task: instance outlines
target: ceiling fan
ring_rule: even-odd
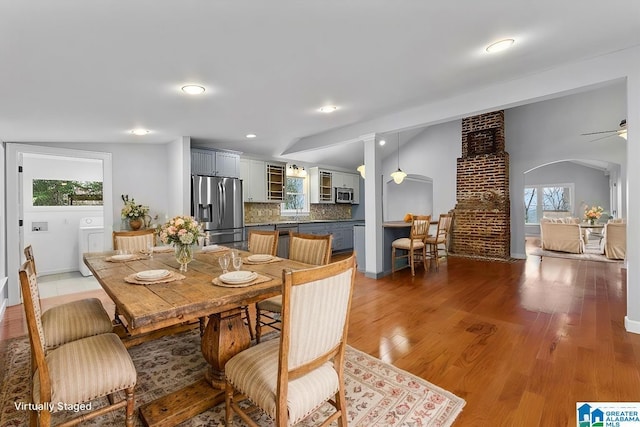
[[[581,134],[582,136],[608,134],[590,141],[596,141],[612,136],[616,135],[621,137],[626,140],[627,136],[626,119],[621,120],[618,130],[610,130],[593,132],[585,133]]]

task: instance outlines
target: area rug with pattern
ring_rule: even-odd
[[[528,254],[543,257],[549,257],[582,260],[604,262],[618,262],[622,263],[622,260],[610,259],[605,256],[602,250],[597,242],[590,241],[584,248],[584,253],[580,254],[567,253],[563,252],[547,250],[540,248],[535,248],[528,252]]]
[[[422,379],[348,346],[345,367],[345,378],[349,425],[366,427],[375,426],[451,426],[466,402],[457,396]],[[131,348],[130,352],[138,373],[138,381],[136,387],[136,407],[174,391],[201,378],[207,364],[200,352],[200,337],[196,330],[156,340]],[[30,361],[28,338],[22,337],[0,343],[0,427],[28,425],[28,412],[19,409],[21,403],[28,403]],[[224,403],[180,424],[185,427],[207,426],[215,427],[224,425]],[[88,426],[124,426],[124,410],[120,409],[81,424]],[[326,403],[298,425],[306,427],[318,426],[334,408]],[[270,426],[274,423],[259,411],[254,411],[254,418],[260,426]],[[73,413],[54,413],[54,424],[78,415]],[[91,402],[92,410],[104,405],[108,401],[104,398]],[[237,416],[234,420],[234,426],[246,426]],[[138,418],[136,425],[143,425]]]

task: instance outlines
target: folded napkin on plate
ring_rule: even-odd
[[[175,249],[171,246],[156,246],[153,248],[153,252],[156,253],[173,252],[174,250]]]
[[[157,280],[141,280],[136,276],[136,272],[125,277],[125,282],[132,284],[145,285],[165,283],[176,281],[184,279],[186,276],[175,272],[171,272],[168,276],[161,278]]]
[[[248,282],[244,283],[228,283],[224,282],[217,277],[212,280],[212,283],[217,286],[233,288],[246,287],[250,286],[255,285],[273,280],[271,277],[265,276],[258,273],[256,278]]]
[[[275,257],[262,261],[263,260],[258,261],[254,260],[249,260],[248,257],[243,257],[243,263],[246,264],[251,265],[262,264],[266,264],[270,263],[279,262],[283,260],[283,258]]]
[[[203,252],[214,252],[228,250],[229,248],[223,246],[215,245],[207,245],[209,246],[204,246],[202,249]]]

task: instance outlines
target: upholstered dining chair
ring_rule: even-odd
[[[422,260],[424,269],[427,270],[425,247],[426,247],[424,242],[428,235],[431,217],[430,215],[412,215],[410,234],[409,238],[401,238],[397,239],[392,242],[392,273],[396,271],[396,263],[397,259],[407,258],[407,263],[411,270],[411,274],[415,276],[415,265],[418,260]],[[401,251],[399,256],[396,252]]]
[[[226,407],[226,426],[232,425],[233,413],[237,414],[250,426],[257,426],[238,404],[241,400],[247,398],[273,419],[278,427],[294,425],[305,418],[323,403],[329,401],[337,410],[321,425],[326,426],[338,419],[338,426],[346,426],[347,411],[345,393],[344,364],[349,314],[355,278],[355,255],[347,259],[323,266],[294,271],[283,270],[282,302],[282,331],[279,339],[268,340],[239,353],[230,359],[225,365],[226,387],[225,399]]]
[[[112,332],[113,328],[111,319],[98,298],[89,298],[73,301],[55,306],[43,312],[41,308],[38,287],[32,290],[32,296],[37,303],[41,314],[41,320],[45,351],[52,349],[69,342],[91,336]],[[36,265],[32,246],[28,245],[24,249],[26,260],[30,263],[34,276],[36,275]]]
[[[436,234],[433,236],[429,236],[424,240],[429,249],[427,250],[428,258],[435,261],[436,271],[439,271],[439,266],[440,258],[446,258],[448,255],[448,246],[450,229],[452,221],[452,215],[448,214],[441,214],[439,217]]]
[[[248,251],[253,254],[267,254],[273,256],[277,256],[277,251],[279,236],[279,230],[252,230],[249,232],[248,243]],[[242,306],[243,314],[243,318],[249,330],[252,341],[254,338],[254,329],[252,328],[252,324],[248,306]]]
[[[106,412],[126,407],[125,425],[129,427],[134,426],[134,389],[137,378],[135,367],[129,354],[118,336],[112,332],[84,338],[61,345],[57,348],[46,351],[37,289],[38,285],[32,261],[26,261],[19,271],[20,282],[31,348],[32,366],[31,396],[35,405],[43,407],[40,411],[30,411],[30,425],[35,426],[50,427],[52,414],[70,406],[89,402],[105,396],[109,398],[109,405],[90,413],[84,414],[62,423],[58,426],[72,426],[101,415]],[[113,394],[121,390],[125,391],[126,397],[122,400],[114,403]]]
[[[268,254],[273,256],[277,256],[277,252],[279,233],[278,229],[274,231],[264,230],[253,230],[249,232],[248,245],[248,251],[254,254]]]
[[[289,259],[313,265],[325,265],[329,263],[331,255],[332,241],[332,235],[317,235],[289,232]],[[262,335],[262,328],[267,326],[277,330],[281,329],[279,328],[282,306],[282,296],[279,295],[274,297],[260,301],[256,305],[256,342],[259,343]]]
[[[126,250],[132,253],[147,250],[149,244],[155,247],[155,231],[152,229],[141,229],[143,230],[127,231],[113,231],[112,235],[113,239],[113,246],[114,250]]]

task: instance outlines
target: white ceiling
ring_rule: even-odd
[[[190,0],[172,1],[56,0],[0,1],[0,140],[10,142],[76,142],[165,143],[188,135],[196,145],[208,145],[276,158],[301,138],[504,81],[546,70],[555,66],[640,45],[640,1],[542,0],[531,2],[488,0],[471,2],[400,0],[325,0],[317,2],[294,0]],[[299,155],[299,160],[350,167],[362,161],[361,148],[353,144]],[[517,42],[512,49],[496,56],[484,53],[486,43],[512,36]],[[200,83],[208,89],[202,97],[188,97],[179,90],[183,83]],[[329,116],[316,110],[328,102],[341,108]],[[137,126],[152,130],[142,138],[127,132]],[[246,133],[256,133],[258,138],[246,140]]]

